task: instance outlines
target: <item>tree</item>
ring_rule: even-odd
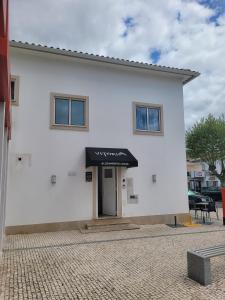
[[[206,118],[202,118],[199,122],[195,123],[191,129],[186,132],[186,148],[187,146],[189,156],[194,159],[200,159],[204,162],[208,164],[209,168],[210,174],[215,176],[221,181],[221,185],[225,188],[225,119],[224,115],[217,118],[210,114]],[[217,171],[216,166],[216,161],[220,161],[221,168],[220,172]]]

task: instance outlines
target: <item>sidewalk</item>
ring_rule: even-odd
[[[199,227],[187,227],[173,228],[163,225],[141,226],[141,229],[137,230],[83,234],[78,231],[71,231],[37,234],[8,236],[3,256],[3,262],[0,268],[1,272],[0,281],[3,300],[58,299],[116,299],[122,300],[131,299],[158,299],[167,300],[180,299],[190,300],[225,299],[225,262],[223,256],[214,258],[212,262],[212,268],[213,284],[206,288],[187,278],[186,254],[188,249],[202,248],[218,244],[225,243],[225,230],[221,220],[211,225],[203,225]]]

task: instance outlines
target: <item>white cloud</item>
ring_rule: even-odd
[[[88,52],[142,61],[150,62],[149,49],[159,49],[161,53],[159,64],[193,69],[201,72],[201,77],[186,85],[184,91],[186,127],[210,112],[218,115],[225,111],[225,54],[225,2],[220,0],[154,0],[150,1],[144,0],[57,0],[10,0],[10,10],[11,38],[13,39],[44,44]],[[128,28],[124,22],[129,16],[135,25]],[[205,2],[205,6],[199,3]]]

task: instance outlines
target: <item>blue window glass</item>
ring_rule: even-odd
[[[68,125],[69,123],[69,99],[55,98],[55,124],[64,124]]]
[[[136,109],[136,129],[139,130],[146,130],[148,129],[147,122],[147,108],[145,107],[141,107],[137,106]]]
[[[156,108],[148,108],[148,126],[150,131],[160,131],[160,109]]]
[[[78,100],[72,100],[71,103],[71,125],[84,126],[85,124],[85,105],[84,101]]]

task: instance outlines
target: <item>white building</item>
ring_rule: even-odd
[[[13,138],[10,145],[8,191],[6,222],[8,233],[53,230],[72,228],[82,225],[86,222],[108,216],[128,218],[135,223],[156,223],[171,222],[176,214],[181,221],[189,219],[188,209],[183,107],[183,85],[200,74],[189,70],[151,65],[80,53],[13,41],[11,45],[11,72],[14,83],[14,97],[12,133]]]
[[[10,92],[9,68],[8,53],[9,42],[8,41],[8,0],[2,0],[0,3],[0,259],[1,261],[3,244],[5,233],[5,222],[6,200],[7,176],[8,149],[8,142],[10,138],[11,132],[11,125]]]
[[[201,193],[202,191],[210,189],[218,190],[218,192],[221,185],[220,180],[215,176],[210,174],[209,168],[207,163],[201,162],[201,160],[188,160],[187,163],[187,168],[188,188],[190,189]],[[218,160],[216,163],[216,167],[219,173],[221,172],[220,162]]]

